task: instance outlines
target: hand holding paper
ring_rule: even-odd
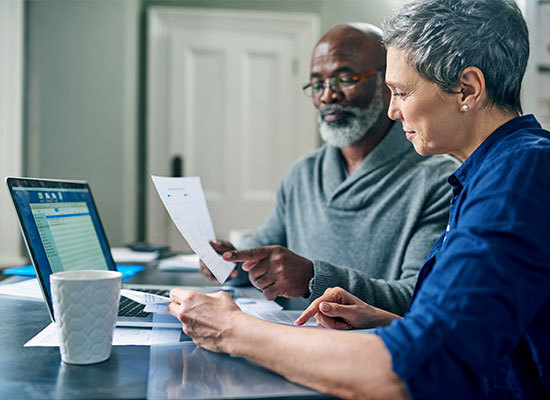
[[[214,251],[208,241],[215,240],[213,227],[202,189],[199,177],[188,177],[176,178],[152,176],[152,180],[163,203],[176,226],[192,249],[203,261],[220,283],[224,283],[235,267],[234,263],[226,261]]]

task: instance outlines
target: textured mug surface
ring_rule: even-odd
[[[72,364],[90,364],[105,361],[110,357],[113,333],[117,317],[122,277],[121,272],[100,270],[61,271],[50,276],[50,281],[55,320],[57,326],[59,337],[61,358],[64,362]]]

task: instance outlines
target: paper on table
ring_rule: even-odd
[[[45,300],[39,286],[38,282],[36,278],[30,279],[25,279],[21,281],[13,283],[5,284],[0,284],[0,294],[21,297],[38,300]]]
[[[283,307],[277,303],[273,301],[269,301],[265,299],[247,298],[236,298],[235,301],[241,310],[246,313],[254,313],[275,311],[282,310]]]
[[[134,290],[126,289],[121,289],[121,295],[130,299],[138,303],[143,305],[160,303],[169,303],[171,302],[170,298],[163,296]]]
[[[113,346],[134,345],[152,345],[176,343],[179,342],[181,331],[177,329],[162,329],[158,328],[152,329],[126,328],[121,328],[117,327],[114,331],[113,338]],[[56,325],[53,321],[45,328],[25,344],[24,347],[59,347],[59,339]]]
[[[270,311],[249,311],[245,313],[267,321],[281,324],[292,325],[294,326],[294,322],[303,312],[299,310],[274,310]],[[349,332],[364,334],[373,334],[375,331],[375,327],[370,329],[353,329],[346,331]],[[315,320],[316,319],[312,318],[302,325],[297,325],[304,327],[312,327],[324,329],[326,328],[317,325]]]
[[[161,259],[158,263],[157,269],[160,271],[197,271],[199,268],[199,257],[195,254],[184,254],[182,255],[177,255],[172,257]]]
[[[296,310],[273,310],[271,311],[248,312],[248,314],[270,322],[272,322],[289,325],[294,325],[294,321],[302,314],[302,311]],[[313,327],[317,327],[316,323],[313,318],[301,326]]]
[[[203,261],[220,283],[224,283],[235,267],[234,263],[226,261],[214,251],[208,241],[215,240],[213,227],[202,189],[199,177],[170,178],[166,177],[152,176],[152,180],[163,203],[175,225],[193,250]]]

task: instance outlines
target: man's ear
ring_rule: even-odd
[[[467,67],[462,72],[459,78],[459,82],[457,88],[461,94],[458,98],[460,107],[462,111],[467,111],[479,106],[483,106],[485,102],[485,80],[483,72],[478,67]]]

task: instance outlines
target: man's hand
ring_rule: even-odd
[[[237,323],[237,316],[243,314],[227,293],[222,291],[211,294],[205,294],[190,290],[176,288],[170,291],[170,298],[173,302],[168,305],[169,312],[181,321],[184,333],[191,337],[195,343],[199,346],[215,352],[228,352],[224,342],[226,332],[231,332],[231,323]]]
[[[221,240],[214,241],[209,241],[210,244],[216,252],[220,255],[228,251],[235,250],[235,247],[229,242]],[[216,282],[217,280],[201,259],[199,262],[199,269],[200,273],[204,276],[206,280],[212,282]],[[237,277],[238,272],[236,268],[230,275],[227,279],[232,279]]]
[[[304,297],[309,294],[308,287],[309,282],[313,276],[313,263],[309,260],[296,254],[281,246],[267,246],[244,250],[227,252],[223,254],[224,259],[228,261],[244,261],[242,269],[249,272],[249,278],[252,284],[257,288],[263,291],[264,296],[269,300],[274,300],[277,296],[292,297]]]
[[[341,288],[337,287],[327,289],[323,295],[314,301],[310,305],[295,322],[296,325],[302,325],[312,317],[315,317],[318,325],[328,328],[335,329],[363,329],[389,325],[395,319],[400,317],[387,311],[372,306],[368,304]]]

